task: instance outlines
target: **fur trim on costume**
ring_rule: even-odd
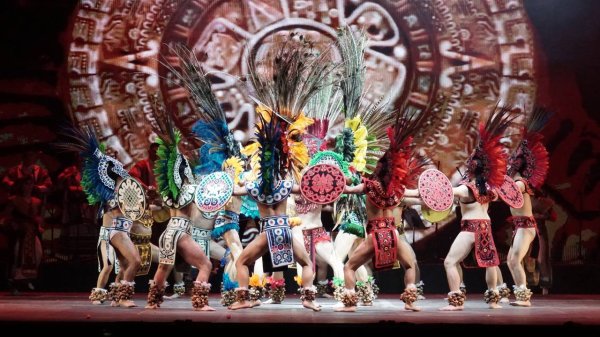
[[[303,301],[307,301],[311,302],[315,300],[316,296],[316,287],[314,286],[310,286],[312,287],[304,288],[302,289],[300,298],[302,302]]]
[[[410,305],[416,301],[418,296],[418,292],[417,287],[413,284],[408,286],[407,286],[403,293],[400,295],[400,299],[405,303],[409,305]]]
[[[452,292],[448,293],[448,301],[449,305],[457,307],[462,306],[464,305],[466,298],[466,294],[460,291],[459,291],[457,292]]]
[[[135,282],[130,282],[123,280],[122,279],[118,287],[118,300],[121,301],[126,301],[131,300],[132,297],[134,293],[134,288]]]
[[[210,291],[211,283],[194,281],[194,285],[192,289],[192,295],[191,299],[192,305],[194,309],[200,309],[208,305],[208,295]]]
[[[345,307],[356,307],[359,299],[357,293],[352,289],[347,289],[345,287],[341,294],[340,302],[342,302],[343,303]]]
[[[102,303],[109,298],[107,296],[108,293],[106,289],[100,288],[93,288],[89,297],[89,300],[93,302],[94,301],[98,301]]]
[[[155,284],[154,280],[149,280],[149,286],[150,284],[147,300],[147,304],[151,306],[157,305],[155,306],[159,307],[163,303],[164,299],[164,295],[166,286],[160,287],[159,287]]]
[[[484,299],[485,303],[489,304],[492,303],[497,303],[500,301],[501,297],[499,292],[495,289],[489,289],[485,291],[484,295]]]
[[[356,284],[356,294],[363,304],[371,304],[375,298],[373,291],[369,283],[368,282],[364,282],[358,281]]]
[[[516,300],[519,301],[530,301],[532,294],[531,290],[524,285],[518,287],[517,285],[513,286],[513,291],[515,295]]]
[[[501,298],[509,298],[509,297],[511,293],[510,289],[507,286],[505,282],[497,287],[497,289],[500,294]]]

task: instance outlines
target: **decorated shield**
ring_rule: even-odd
[[[423,205],[421,209],[423,218],[427,221],[431,223],[436,223],[441,221],[448,217],[451,212],[452,208],[451,207],[444,211],[435,211],[431,209],[424,205]]]
[[[519,208],[523,207],[524,199],[522,194],[519,188],[512,178],[506,175],[505,174],[503,183],[497,190],[498,194],[503,201],[512,208]]]
[[[302,176],[300,187],[302,196],[309,201],[316,204],[328,204],[336,201],[343,194],[346,182],[343,172],[336,166],[328,164],[318,164],[309,168]]]
[[[138,181],[131,177],[127,177],[120,182],[116,190],[116,197],[118,205],[122,213],[128,218],[134,221],[141,219],[146,209],[146,200],[144,190],[142,186]]]
[[[435,169],[427,169],[419,176],[418,185],[419,193],[423,201],[431,210],[438,211],[444,211],[450,208],[453,202],[454,197],[451,183],[447,177],[441,172]]]
[[[195,201],[198,208],[203,212],[214,212],[224,207],[225,205],[230,199],[233,193],[234,185],[233,179],[226,172],[214,172],[202,178],[195,192]]]

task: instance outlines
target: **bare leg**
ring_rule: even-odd
[[[249,282],[249,271],[248,266],[253,262],[257,260],[268,251],[268,245],[266,233],[262,232],[253,241],[248,244],[239,257],[236,263],[237,277],[239,287],[247,290]],[[243,301],[237,301],[230,306],[229,309],[234,310],[246,308],[250,308],[254,305],[251,301],[245,300]]]
[[[526,278],[525,271],[522,265],[522,261],[529,249],[531,243],[535,237],[535,230],[531,228],[520,228],[517,229],[513,243],[509,251],[508,258],[508,265],[512,275],[516,287],[526,288]],[[514,302],[510,305],[521,306],[530,306],[531,304],[529,300],[524,300],[522,301],[518,300]]]
[[[232,260],[228,264],[226,267],[227,272],[233,280],[237,277],[237,272],[235,268],[235,264],[237,260],[241,254],[243,250],[243,245],[242,247],[241,241],[239,237],[239,233],[235,230],[231,230],[224,233],[223,237],[231,253]]]
[[[500,267],[498,265],[496,268],[496,273],[497,277],[496,281],[497,287],[500,292],[501,288],[506,287],[506,285],[503,280],[503,278]],[[501,297],[500,302],[501,303],[508,303],[509,301],[508,297]]]
[[[184,234],[180,238],[177,244],[182,256],[186,262],[198,269],[198,274],[196,278],[196,283],[207,283],[212,269],[212,264],[209,258],[205,255],[203,251],[190,235]],[[204,305],[195,310],[202,311],[213,311],[216,310],[208,305]],[[192,297],[192,301],[194,301],[194,297]]]
[[[461,279],[457,266],[470,252],[474,244],[475,238],[474,233],[466,232],[460,232],[454,241],[444,261],[444,266],[446,273],[450,291],[453,292],[459,292]],[[443,311],[451,311],[462,310],[464,306],[456,306],[449,305],[439,309]]]
[[[488,290],[494,291],[498,291],[496,289],[498,284],[497,283],[498,274],[499,268],[496,266],[492,267],[487,267],[486,270],[486,283],[488,287]],[[498,303],[494,302],[490,302],[488,306],[492,309],[502,308],[501,307]]]
[[[368,235],[366,240],[363,241],[357,248],[346,264],[344,266],[344,275],[345,291],[355,292],[354,290],[356,283],[355,271],[372,257],[374,252],[374,248],[372,243],[372,239],[371,235]],[[347,306],[335,309],[335,311],[339,311],[352,312],[356,311],[356,306]]]
[[[174,265],[164,264],[159,264],[156,272],[153,279],[154,283],[158,288],[162,289],[163,294],[164,293],[164,289],[166,285],[167,276],[170,274],[173,269]],[[156,304],[152,304],[148,303],[145,308],[148,309],[157,309],[161,303]]]
[[[404,281],[406,289],[416,292],[416,287],[415,282],[416,276],[415,263],[416,261],[414,252],[409,244],[403,239],[399,238],[397,241],[398,244],[397,249],[398,255],[398,259],[405,270],[404,277]],[[415,303],[405,302],[405,310],[417,311],[421,310]]]
[[[299,263],[302,268],[302,285],[303,289],[314,288],[313,283],[314,279],[314,275],[312,263],[309,258],[309,257],[304,248],[303,242],[298,239],[299,238],[294,237],[292,246],[295,259]],[[311,309],[314,311],[320,311],[321,309],[318,304],[314,303],[312,299],[303,299],[302,305],[306,308]]]
[[[127,285],[131,290],[131,294],[133,294],[133,287],[135,275],[138,269],[141,264],[141,260],[137,249],[127,234],[123,232],[116,232],[110,240],[118,255],[119,261],[122,267],[120,274],[122,271],[122,278],[120,281],[119,288],[122,295],[121,289]],[[124,307],[136,307],[135,303],[130,299],[122,299],[123,297],[120,298],[118,305]],[[130,297],[128,294],[125,298]]]
[[[100,250],[102,262],[102,268],[98,275],[96,287],[92,292],[97,291],[106,294],[106,290],[105,288],[111,273],[113,269],[114,258],[109,258],[107,250],[106,240],[101,240],[100,245]],[[103,304],[104,299],[95,299],[91,302],[95,305]],[[106,298],[106,295],[102,296],[102,297]],[[95,290],[99,288],[101,290]],[[91,297],[93,299],[93,293]]]

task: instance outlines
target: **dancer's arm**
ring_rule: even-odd
[[[364,183],[362,183],[354,186],[350,186],[346,185],[345,188],[344,193],[347,194],[360,194],[364,193],[365,187]]]

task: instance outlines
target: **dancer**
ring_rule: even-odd
[[[487,212],[490,202],[496,199],[497,195],[494,190],[502,184],[506,170],[506,158],[502,150],[502,145],[499,141],[504,131],[512,119],[508,108],[499,108],[492,112],[485,124],[481,123],[479,129],[479,137],[477,145],[467,162],[467,170],[464,180],[459,187],[453,188],[454,196],[458,199],[462,216],[461,225],[461,231],[454,241],[444,261],[450,292],[448,296],[449,305],[439,309],[443,311],[454,311],[463,309],[466,296],[460,289],[461,280],[457,266],[475,246],[475,254],[478,265],[486,268],[486,281],[488,288],[483,297],[491,309],[502,308],[499,304],[500,296],[497,288],[497,268],[499,260],[491,232],[491,222]]]
[[[508,175],[513,177],[523,196],[524,200],[523,206],[517,209],[511,207],[510,211],[512,215],[509,219],[513,225],[513,237],[511,247],[508,254],[508,265],[514,281],[514,292],[516,300],[510,305],[527,307],[531,306],[530,300],[532,293],[527,287],[525,271],[523,267],[522,262],[536,235],[538,228],[532,210],[532,198],[535,194],[535,190],[542,187],[549,168],[549,158],[548,153],[542,142],[542,136],[540,132],[550,118],[550,113],[541,108],[535,108],[523,131],[523,138],[509,159]]]
[[[248,282],[249,277],[248,266],[267,251],[271,253],[273,267],[285,266],[293,263],[295,258],[302,267],[302,294],[301,298],[303,306],[314,311],[321,311],[320,307],[314,302],[316,290],[312,284],[314,275],[311,262],[302,248],[302,242],[293,242],[289,222],[289,218],[286,213],[288,196],[293,191],[297,193],[299,189],[292,179],[299,181],[301,171],[308,162],[307,149],[300,139],[306,127],[313,123],[311,119],[305,117],[302,111],[312,95],[319,90],[335,69],[327,51],[317,53],[312,47],[312,43],[295,33],[291,33],[290,38],[281,43],[275,43],[265,63],[267,74],[260,74],[256,62],[256,49],[251,54],[249,60],[249,79],[255,91],[256,98],[260,103],[257,109],[258,121],[256,126],[257,148],[256,154],[260,159],[260,170],[259,179],[255,182],[246,184],[247,193],[258,203],[263,232],[244,249],[236,264],[239,287],[236,291],[237,301],[229,308],[235,310],[254,306],[249,297]]]
[[[195,183],[191,167],[186,157],[181,153],[179,148],[182,138],[181,133],[171,125],[170,117],[167,113],[164,119],[158,116],[157,120],[160,124],[159,136],[157,140],[159,145],[158,152],[158,159],[155,164],[154,171],[156,175],[158,189],[166,205],[170,207],[171,218],[167,227],[159,239],[160,255],[160,263],[153,280],[150,281],[150,286],[146,308],[154,309],[159,308],[163,300],[167,276],[171,271],[175,262],[176,253],[180,254],[186,262],[198,269],[198,274],[193,286],[191,299],[194,310],[201,311],[215,311],[208,304],[208,296],[211,286],[208,280],[212,267],[212,263],[197,243],[192,239],[192,223],[190,219],[195,208],[192,202]],[[157,111],[162,113],[161,108]]]
[[[406,249],[406,244],[401,244],[396,230],[393,211],[400,203],[403,197],[405,203],[418,202],[418,191],[405,189],[409,168],[409,161],[413,154],[412,136],[421,126],[426,119],[426,113],[417,115],[409,110],[404,110],[403,114],[398,114],[396,121],[388,130],[390,145],[383,156],[378,162],[374,172],[359,185],[348,188],[353,193],[367,193],[367,239],[361,243],[344,267],[345,283],[345,289],[342,298],[344,306],[335,311],[355,311],[358,299],[354,289],[355,283],[354,271],[360,266],[373,257],[373,263],[376,270],[391,269],[398,259],[405,270],[404,280],[406,289],[400,297],[405,303],[405,309],[415,311],[421,310],[414,303],[417,297],[417,289],[415,283],[414,259],[411,254],[411,250]],[[376,106],[377,109],[383,110],[384,106]],[[385,113],[384,111],[377,111],[377,115]]]
[[[115,199],[115,190],[121,180],[129,176],[121,163],[116,159],[106,154],[106,144],[100,144],[92,129],[86,129],[82,131],[75,129],[69,137],[72,143],[58,145],[63,149],[79,152],[82,159],[82,177],[81,184],[90,205],[99,204],[99,210],[102,217],[102,226],[98,243],[99,262],[102,267],[97,283],[97,287],[92,290],[89,300],[102,302],[107,296],[107,291],[102,288],[106,283],[110,269],[103,266],[110,263],[111,247],[113,248],[120,263],[123,267],[122,276],[114,286],[114,305],[125,307],[136,307],[135,303],[131,299],[134,293],[134,281],[135,275],[141,263],[138,252],[129,235],[132,225],[132,221],[124,216],[120,210]]]

